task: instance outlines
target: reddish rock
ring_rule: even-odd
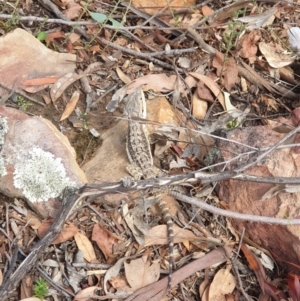
[[[227,181],[223,181],[219,183],[219,199],[228,202],[230,210],[243,213],[282,218],[295,218],[300,217],[300,193],[290,193],[282,192],[265,200],[262,200],[263,195],[275,185],[272,184],[236,181],[231,179]],[[238,230],[245,226],[247,236],[263,247],[268,249],[283,260],[300,266],[300,225],[283,226],[234,220],[233,223]],[[229,160],[238,155],[251,151],[251,147],[263,148],[272,146],[282,138],[285,134],[281,134],[273,131],[271,126],[259,126],[233,130],[228,133],[227,138],[238,142],[245,145],[240,145],[230,142],[220,140],[219,147],[225,161]],[[245,171],[245,173],[252,175],[268,177],[300,177],[300,155],[291,148],[275,150],[261,162]],[[261,152],[255,152],[241,157],[237,160],[227,165],[228,169],[231,170],[254,160]]]
[[[21,197],[26,199],[28,203],[37,209],[43,217],[55,217],[63,205],[58,199],[65,188],[79,188],[87,181],[85,175],[76,163],[74,150],[71,146],[67,138],[56,129],[51,122],[39,117],[30,117],[23,113],[14,109],[0,106],[0,143],[1,147],[0,158],[0,191],[12,197]]]

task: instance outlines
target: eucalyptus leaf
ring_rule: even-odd
[[[101,13],[89,12],[90,16],[97,22],[102,23],[109,21],[111,22],[113,26],[120,28],[124,26],[119,22],[111,18],[106,15]]]
[[[107,15],[100,13],[89,12],[90,16],[96,21],[100,23],[103,23],[106,19],[107,21]]]

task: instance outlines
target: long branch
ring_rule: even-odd
[[[183,202],[188,203],[197,207],[201,209],[205,210],[214,214],[236,219],[246,220],[247,221],[265,223],[271,224],[288,225],[300,225],[300,219],[296,219],[288,218],[285,219],[281,218],[275,218],[271,217],[254,215],[250,214],[244,214],[232,211],[221,209],[200,201],[198,199],[184,195],[175,191],[170,191],[169,194],[175,198]]]

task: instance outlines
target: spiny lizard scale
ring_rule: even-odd
[[[125,109],[125,114],[128,118],[128,127],[126,141],[126,147],[127,155],[131,165],[126,168],[129,173],[137,180],[142,178],[147,179],[155,177],[161,174],[161,171],[153,165],[153,157],[152,157],[149,139],[149,135],[147,129],[145,125],[137,121],[135,118],[146,118],[146,104],[144,94],[141,88],[136,88],[133,93],[129,95],[127,103]]]

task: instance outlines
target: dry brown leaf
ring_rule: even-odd
[[[197,118],[200,119],[204,119],[204,118],[206,115],[208,107],[208,102],[200,98],[196,90],[193,94],[192,101],[192,115]]]
[[[116,256],[112,253],[115,248],[115,247],[119,242],[122,239],[113,233],[110,232],[98,224],[95,224],[93,228],[92,235],[92,241],[95,241],[96,243],[103,253],[106,259],[113,257],[115,257]]]
[[[150,264],[150,263],[147,259],[148,256],[143,256],[142,258],[134,259],[136,260],[131,260],[130,263],[124,263],[125,272],[126,278],[131,288],[136,289],[143,287],[154,282],[158,280],[160,275],[160,265],[158,262],[151,265]]]
[[[65,39],[66,38],[65,33],[61,32],[63,31],[58,30],[53,32],[48,33],[46,38],[45,41],[48,42],[52,42],[56,39],[61,39],[61,38]]]
[[[55,4],[63,9],[65,9],[66,5],[69,0],[52,0],[53,4],[54,2]]]
[[[165,225],[159,225],[150,229],[145,236],[145,245],[143,246],[160,245],[167,244],[168,242],[167,226]],[[188,240],[193,242],[194,241],[198,241],[202,238],[200,238],[192,233],[192,232],[174,225],[174,243],[178,243],[183,242]]]
[[[77,3],[72,0],[70,0],[66,5],[66,10],[63,11],[63,13],[68,19],[72,20],[80,16],[82,9],[82,7]]]
[[[101,53],[102,51],[102,50],[99,45],[94,45],[88,48],[88,50],[92,52],[96,52]]]
[[[42,85],[47,85],[55,83],[58,79],[58,77],[50,76],[49,77],[39,78],[34,78],[26,80],[22,82],[22,85],[26,86],[37,85],[35,86]]]
[[[217,75],[221,77],[221,82],[229,92],[235,84],[237,80],[238,76],[238,70],[234,57],[226,58],[226,60],[224,54],[223,54],[219,52],[217,50],[213,59],[213,65],[217,70]]]
[[[300,285],[298,276],[293,274],[289,274],[288,277],[288,284],[290,296],[292,297],[292,300],[300,300]]]
[[[116,71],[119,77],[122,81],[123,83],[128,84],[132,81],[118,66],[116,69]]]
[[[211,8],[206,5],[205,4],[202,8],[202,12],[205,17],[210,15],[214,12]]]
[[[60,119],[60,121],[61,121],[69,117],[76,107],[77,103],[79,99],[80,95],[79,91],[74,91],[71,97],[71,98],[67,104],[63,113]]]
[[[223,94],[223,93],[220,88],[213,80],[206,76],[198,73],[192,72],[191,71],[190,75],[202,81],[211,91],[217,98],[222,106],[224,110],[226,110],[224,97]]]
[[[174,286],[183,281],[189,276],[193,274],[214,264],[219,263],[219,264],[227,260],[225,258],[229,258],[232,251],[229,247],[222,248],[218,248],[210,252],[203,257],[196,260],[178,269],[172,276],[172,285]],[[135,293],[130,296],[127,300],[148,300],[157,301],[162,299],[167,292],[166,288],[168,280],[166,277],[146,287],[146,288]]]
[[[201,13],[193,13],[193,14],[185,16],[181,22],[181,26],[187,28],[187,27],[191,27],[198,22],[200,21],[203,16]],[[178,24],[178,21],[176,20],[171,20],[170,22],[170,26],[171,25],[177,26],[175,25]]]
[[[265,57],[270,66],[274,68],[280,68],[292,64],[295,59],[295,56],[291,56],[290,54],[286,54],[284,50],[278,45],[273,46],[268,44],[264,42],[260,42],[259,44],[259,48],[262,53]]]
[[[279,68],[279,72],[280,76],[281,79],[291,84],[296,85],[297,83],[294,77],[294,72],[292,68],[288,66],[284,66],[286,67]]]
[[[225,295],[232,293],[236,285],[236,282],[234,277],[230,272],[231,266],[228,265],[226,269],[222,269],[217,272],[209,288],[209,301],[221,301],[226,300]]]
[[[102,68],[102,65],[98,62],[96,62],[91,64],[80,74],[73,73],[69,73],[62,77],[58,79],[59,80],[52,85],[50,92],[50,96],[53,102],[55,102],[61,95],[67,87],[76,81],[83,77],[93,73],[97,71]]]
[[[74,32],[72,32],[68,37],[69,40],[72,44],[79,40],[81,37],[80,35]]]
[[[13,211],[9,214],[9,218],[12,218],[23,223],[24,223],[24,219],[25,220],[22,213],[22,215],[20,215],[17,211]]]
[[[127,94],[128,94],[132,93],[135,89],[141,86],[143,86],[143,90],[146,91],[152,89],[156,92],[161,92],[165,93],[174,90],[176,85],[177,77],[176,75],[172,75],[169,77],[165,74],[150,74],[143,77],[140,77],[136,79],[130,84],[128,85]]]
[[[249,1],[239,1],[235,2],[227,8],[226,9],[222,9],[215,17],[214,15],[214,21],[222,23],[220,22],[222,22],[229,18],[231,18],[235,15],[233,14],[240,9],[244,9],[249,8],[251,9],[253,4],[252,0],[247,0]]]
[[[91,299],[95,297],[95,291],[99,289],[99,287],[95,286],[91,286],[93,287],[89,287],[85,289],[84,289],[77,293],[73,300],[74,301],[88,301],[93,300]]]
[[[197,93],[199,97],[200,98],[209,102],[213,103],[214,101],[214,99],[210,91],[201,80],[197,84]]]
[[[184,8],[188,8],[192,7],[196,4],[196,0],[132,0],[132,5],[146,12],[151,15],[152,15],[160,11],[164,8],[166,8],[163,13],[165,13]]]
[[[260,39],[261,37],[261,33],[259,29],[258,29],[251,31],[249,34],[245,35],[239,43],[238,48],[240,49],[238,53],[238,55],[242,57],[242,58],[246,58],[250,59],[251,57],[255,57],[258,47],[257,48],[257,43]]]
[[[28,275],[22,279],[22,285],[20,286],[19,297],[22,300],[28,297],[28,295],[32,295],[31,293],[33,290],[33,277]]]
[[[128,291],[132,291],[129,287],[125,276],[123,275],[118,275],[117,277],[113,277],[109,279],[109,282],[113,288],[117,290]]]
[[[269,107],[267,108],[271,108],[277,112],[278,112],[278,107],[279,105],[277,101],[272,97],[270,97],[266,94],[262,95],[261,96],[261,102],[263,102]]]
[[[71,73],[69,73],[62,77],[57,81],[54,83],[50,91],[50,96],[53,102],[55,103],[55,102],[62,94],[67,87],[84,76],[86,76],[85,72],[81,74]]]
[[[81,78],[101,69],[102,65],[98,62],[97,62],[90,64],[81,74],[73,73],[69,73],[62,77],[57,80],[51,88],[50,92],[50,96],[53,102],[55,102],[61,95],[67,87],[73,83]]]
[[[40,219],[30,211],[28,211],[26,217],[26,219],[29,224],[32,228],[36,230],[40,227],[41,223]]]
[[[266,277],[264,269],[260,261],[249,249],[246,244],[242,243],[241,248],[248,262],[250,267],[254,272],[258,281],[263,292],[265,292],[265,285],[264,287]]]
[[[191,68],[192,64],[192,62],[190,58],[184,57],[179,57],[177,61],[178,66],[180,66],[182,68],[187,69]]]
[[[119,45],[125,47],[128,43],[128,39],[121,36],[119,37],[118,37],[114,40],[114,44]]]
[[[103,284],[104,291],[107,295],[109,293],[107,283],[110,279],[115,278],[117,277],[120,271],[123,266],[125,260],[127,260],[127,258],[120,258],[115,264],[108,269],[104,277]]]
[[[152,90],[156,92],[163,92],[165,93],[170,91],[174,91],[177,84],[177,76],[173,75],[169,77],[164,74],[150,74],[143,77],[138,78],[125,86],[116,91],[112,97],[111,101],[107,104],[106,109],[110,112],[114,111],[125,96],[126,94],[130,94],[137,88],[142,87],[143,91]],[[184,87],[183,81],[182,83],[180,80],[181,86]]]
[[[77,245],[78,249],[82,251],[85,259],[86,260],[89,262],[96,260],[96,255],[93,247],[92,244],[88,238],[82,233],[79,232],[74,235],[74,238]]]
[[[207,285],[201,297],[201,301],[208,301],[209,299],[209,291],[210,285]]]
[[[197,86],[197,83],[196,79],[192,76],[191,75],[187,75],[184,80],[186,85],[188,86],[186,87],[192,88]]]
[[[141,41],[145,42],[143,43],[152,47],[156,47],[159,46],[154,42],[154,39],[158,38],[156,37],[159,36],[159,37],[162,36],[158,34],[154,32],[154,33],[147,35],[145,35],[145,32],[141,38]],[[140,49],[144,49],[146,47],[141,43],[137,43],[137,44]],[[157,48],[155,49],[158,50]]]
[[[293,299],[287,298],[284,292],[274,285],[269,283],[265,280],[264,287],[265,285],[265,294],[261,293],[258,299],[259,301],[263,301],[271,299],[267,297],[270,295],[275,301],[286,300],[300,300],[299,298],[297,299]],[[276,283],[276,279],[275,281],[271,281]],[[283,280],[279,281],[282,282],[282,281]]]
[[[49,94],[50,93],[42,92],[41,93],[44,101],[47,105],[50,104],[52,102],[50,97]]]
[[[205,272],[205,277],[204,281],[202,281],[199,287],[199,294],[201,298],[202,301],[204,300],[204,294],[207,294],[206,299],[208,298],[208,294],[209,290],[207,290],[208,286],[209,288],[210,282],[207,275],[208,273],[208,269],[206,269]]]
[[[79,230],[75,225],[70,222],[66,222],[61,232],[57,238],[53,241],[53,244],[63,243],[64,242],[74,237],[74,236]],[[53,218],[49,220],[43,221],[38,229],[38,235],[40,238],[44,236],[47,232],[51,226],[53,222]]]
[[[248,15],[249,16],[244,16],[237,19],[237,21],[239,21],[247,24],[246,27],[249,30],[253,30],[259,28],[263,28],[271,25],[275,19],[274,15],[277,11],[279,9],[274,7],[261,13]]]
[[[103,69],[103,67],[102,63],[98,62],[94,62],[96,63],[91,63],[84,71],[83,73],[86,75],[91,74],[102,69]]]

